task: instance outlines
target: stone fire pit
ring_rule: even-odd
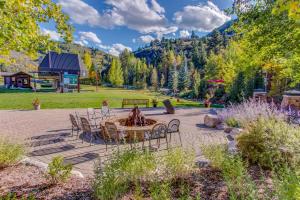
[[[129,116],[125,116],[117,117],[106,121],[112,122],[116,125],[118,130],[122,132],[127,136],[127,140],[130,141],[143,141],[144,139],[145,133],[146,133],[150,134],[152,129],[156,124],[160,123],[164,123],[165,122],[156,119],[150,118],[145,118],[144,116],[138,108],[139,107],[135,107],[130,113]]]

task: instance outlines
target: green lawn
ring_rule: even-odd
[[[162,105],[161,101],[165,99],[171,97],[164,96],[160,94],[151,92],[147,90],[130,90],[110,88],[99,88],[99,92],[95,92],[95,87],[89,86],[83,86],[83,91],[80,93],[68,93],[40,92],[35,93],[30,91],[0,89],[0,109],[32,109],[32,103],[35,98],[39,98],[41,105],[41,109],[68,108],[84,108],[93,107],[95,108],[100,107],[102,100],[108,100],[110,107],[115,108],[121,108],[122,98],[144,98],[152,100],[153,98],[157,98],[159,101],[159,106],[163,106]],[[199,107],[201,106],[199,102],[196,102],[184,100],[180,100],[180,102],[176,102],[176,99],[172,98],[171,100],[174,106],[179,106],[190,107],[195,106]]]

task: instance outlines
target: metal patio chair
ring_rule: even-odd
[[[161,123],[157,124],[152,128],[152,130],[150,134],[148,134],[149,146],[150,149],[154,149],[152,148],[154,147],[157,151],[160,147],[160,140],[163,138],[165,138],[167,146],[167,150],[169,147],[169,145],[167,137],[168,129],[168,128],[165,124]],[[154,140],[156,140],[156,146],[154,146],[153,147],[151,141]]]
[[[77,131],[77,137],[78,137],[81,130],[81,129],[77,121],[76,120],[75,116],[72,114],[68,115],[70,116],[70,120],[72,125],[72,137],[74,133],[74,131]]]
[[[168,129],[169,139],[170,137],[169,141],[171,144],[172,134],[178,133],[179,138],[180,142],[181,147],[182,146],[182,142],[180,130],[180,120],[176,119],[172,119],[169,123],[168,125]]]
[[[81,120],[82,129],[83,133],[88,134],[90,137],[90,146],[92,143],[93,138],[95,138],[96,140],[98,133],[99,135],[99,129],[98,129],[94,126],[92,126],[88,120],[86,118],[82,117],[80,118]],[[83,140],[82,141],[83,143]]]

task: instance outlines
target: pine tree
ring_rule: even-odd
[[[182,65],[179,72],[178,81],[178,87],[179,91],[187,90],[188,88],[189,83],[188,70],[186,66],[184,65]]]
[[[245,77],[243,72],[239,72],[236,77],[230,90],[229,99],[232,102],[238,103],[242,102],[245,97],[245,93],[246,87]]]
[[[199,91],[201,79],[200,78],[200,73],[196,70],[193,77],[194,82],[193,83],[193,91],[196,98],[200,97],[199,96]]]
[[[154,67],[152,71],[151,78],[151,82],[152,88],[153,86],[156,91],[158,87],[158,80],[157,69]]]
[[[176,69],[176,68],[175,64],[173,68],[170,72],[169,75],[169,79],[168,86],[170,90],[171,88],[174,93],[175,95],[178,89],[178,73]]]

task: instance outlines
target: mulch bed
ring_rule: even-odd
[[[65,183],[53,186],[49,185],[49,181],[45,177],[44,173],[38,168],[30,165],[19,164],[12,166],[0,170],[0,197],[5,196],[10,193],[16,194],[17,199],[21,199],[23,197],[33,196],[37,199],[49,200],[52,199],[80,200],[87,200],[91,199],[91,185],[89,179],[80,178],[73,176]]]
[[[92,199],[91,179],[85,178],[80,178],[73,176],[65,183],[53,186],[49,185],[49,181],[45,177],[44,173],[38,168],[30,165],[19,164],[12,166],[0,170],[0,197],[6,196],[7,194],[12,193],[16,194],[18,200],[23,197],[27,197],[31,195],[38,199],[48,200],[52,199],[79,200],[88,200]],[[198,169],[187,177],[173,181],[171,186],[173,199],[177,199],[180,198],[181,192],[180,188],[183,182],[189,186],[189,193],[191,197],[196,198],[198,194],[201,194],[201,199],[210,200],[227,200],[229,199],[226,185],[222,178],[221,171],[209,167]],[[252,177],[256,182],[258,186],[266,185],[261,183],[260,184],[261,170],[257,167],[251,167],[249,170]],[[143,184],[142,187],[144,199],[150,199],[149,188],[149,184]],[[121,200],[134,200],[134,187],[132,187],[131,191],[126,194]],[[269,183],[268,178],[262,182],[267,182],[268,186],[272,185],[271,180]],[[264,172],[265,177],[270,177],[270,174]]]

